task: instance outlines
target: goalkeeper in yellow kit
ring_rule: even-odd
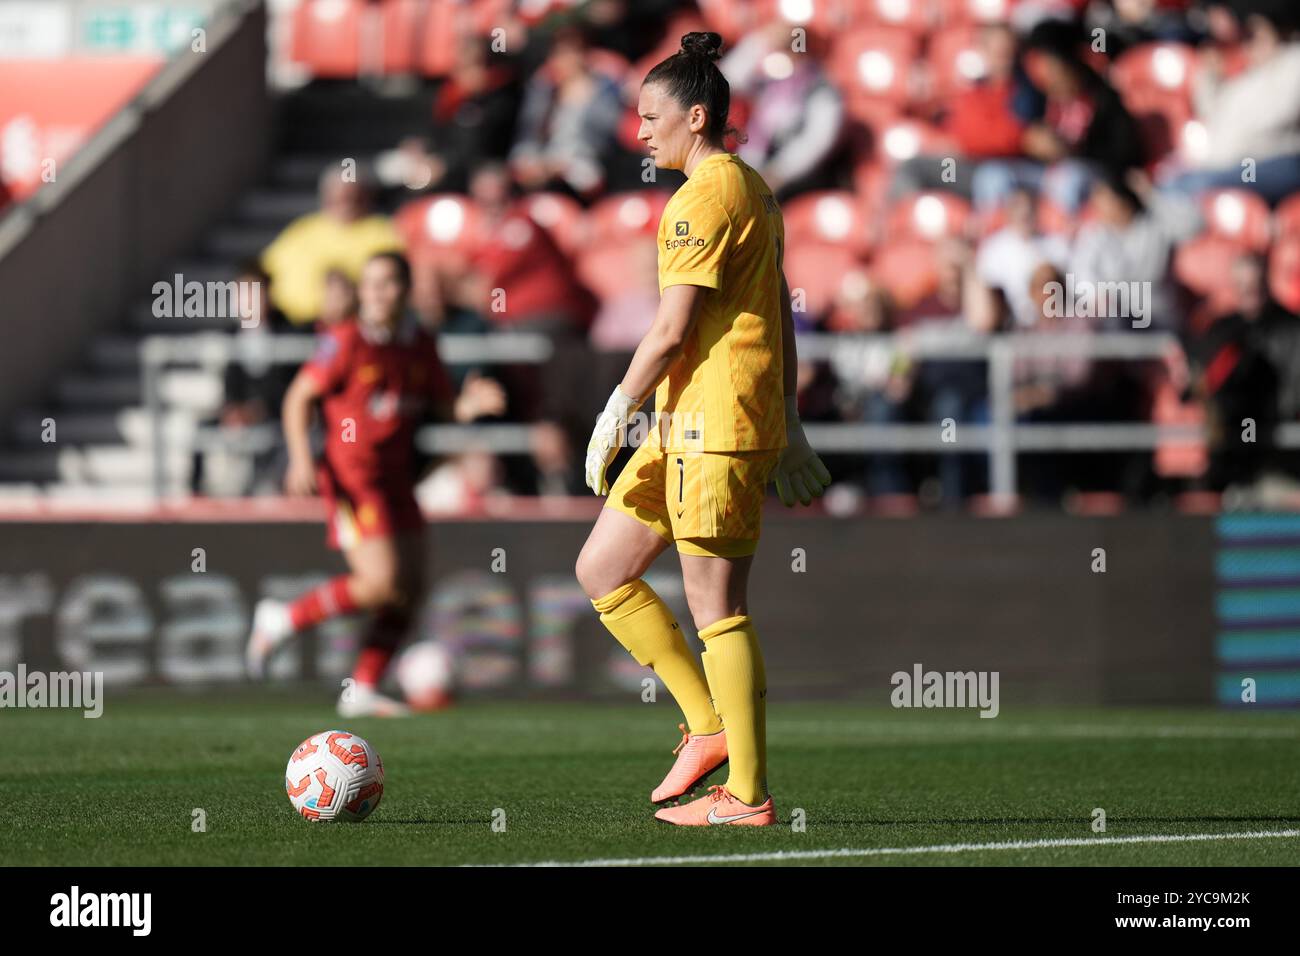
[[[651,795],[658,819],[678,825],[771,825],[777,820],[766,780],[765,671],[747,600],[747,579],[758,541],[766,483],[773,479],[786,506],[821,495],[831,478],[804,436],[795,403],[795,349],[789,290],[782,271],[783,221],[772,192],[755,171],[722,146],[730,100],[728,84],[716,66],[721,40],[714,32],[684,35],[681,50],[652,68],[639,91],[640,136],[659,168],[681,170],[688,179],[665,207],[658,233],[660,303],[655,320],[594,427],[586,458],[587,483],[595,493],[610,496],[577,560],[577,576],[605,625],[638,662],[654,669],[684,713],[683,736],[673,768]],[[666,605],[640,576],[674,542],[680,555],[686,598],[704,648],[702,669]],[[630,418],[654,391],[657,422],[610,490],[604,473],[624,439]],[[729,764],[727,782],[694,801],[671,806],[724,764]]]

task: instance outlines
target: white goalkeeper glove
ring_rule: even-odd
[[[785,410],[787,446],[782,453],[775,470],[775,482],[778,495],[785,506],[793,508],[796,498],[804,505],[810,505],[813,499],[820,497],[831,482],[831,477],[823,463],[810,446],[804,433],[797,408],[797,399],[793,396],[785,398]]]
[[[607,495],[609,490],[605,477],[605,471],[617,454],[630,418],[640,406],[641,402],[625,394],[619,385],[615,388],[604,410],[598,417],[588,446],[585,465],[586,484],[596,495]]]

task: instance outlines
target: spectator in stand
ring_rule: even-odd
[[[326,276],[321,309],[316,326],[321,329],[354,319],[358,306],[356,285],[345,273],[337,269],[331,269]]]
[[[1300,317],[1289,311],[1269,294],[1268,268],[1263,257],[1252,252],[1244,252],[1232,265],[1232,283],[1236,296],[1236,311],[1227,316],[1230,320],[1248,324],[1257,329],[1265,353],[1278,375],[1278,418],[1284,421],[1300,421]]]
[[[232,449],[237,455],[245,454],[250,467],[237,475],[239,486],[221,489],[231,494],[279,494],[286,456],[279,426],[280,407],[285,393],[297,370],[293,363],[275,362],[270,350],[273,337],[293,330],[280,312],[270,305],[271,278],[256,262],[243,263],[235,277],[240,297],[240,323],[230,330],[235,350],[223,373],[223,402],[217,416],[200,421],[201,429],[219,432],[221,451]],[[199,448],[194,452],[190,485],[194,495],[209,492],[207,466],[208,448]]]
[[[832,354],[830,364],[838,383],[834,400],[843,419],[877,425],[899,424],[905,420],[907,404],[912,394],[916,367],[910,356],[891,339],[868,341],[847,341],[840,343]],[[833,331],[850,334],[882,336],[893,331],[892,304],[888,292],[861,272],[851,272],[841,283],[829,324]],[[909,489],[901,454],[877,453],[869,457],[864,477],[867,490],[870,495],[905,494]]]
[[[509,395],[509,419],[547,424],[574,421],[575,395],[567,368],[591,364],[582,336],[590,325],[595,309],[595,298],[577,279],[572,262],[559,249],[548,233],[534,222],[514,196],[508,169],[498,162],[481,167],[471,179],[471,194],[483,217],[483,230],[472,252],[469,271],[454,285],[457,304],[483,315],[491,331],[537,332],[551,336],[556,350],[548,366],[507,366],[498,374]],[[534,473],[522,483],[554,479],[555,442],[543,439],[534,442]]]
[[[379,252],[401,250],[402,240],[388,217],[370,211],[371,191],[363,173],[348,174],[354,167],[341,164],[332,165],[321,175],[319,184],[320,210],[300,217],[289,224],[261,254],[261,265],[273,280],[272,301],[295,326],[312,323],[320,317],[327,273],[336,269],[355,282],[366,261]]]
[[[973,174],[972,193],[977,207],[982,210],[995,209],[1018,184],[1040,191],[1065,211],[1076,212],[1086,199],[1092,179],[1099,174],[1120,174],[1145,162],[1139,128],[1112,87],[1077,54],[1077,28],[1055,21],[1043,22],[1030,33],[1024,56],[1024,69],[1029,85],[1018,92],[1017,101],[1026,125],[1020,145],[1028,159],[991,161],[980,165]]]
[[[395,150],[383,155],[377,163],[377,174],[383,185],[419,190],[466,191],[472,171],[485,161],[505,159],[511,147],[521,94],[512,65],[491,51],[489,43],[484,37],[470,35],[460,39],[452,72],[438,90],[433,109],[431,135],[406,139]]]
[[[1041,424],[1091,420],[1090,410],[1096,407],[1091,389],[1093,365],[1087,356],[1054,350],[1049,353],[1017,357],[1012,364],[1012,396],[1017,422]],[[1051,289],[1065,285],[1065,276],[1051,262],[1040,262],[1025,281],[1024,292],[1037,317],[1027,327],[1031,335],[1044,335],[1091,332],[1092,326],[1087,319],[1062,317],[1050,304]],[[1022,463],[1022,486],[1031,498],[1047,503],[1057,503],[1066,488],[1066,476],[1077,477],[1083,470],[1064,453],[1049,452],[1026,456]]]
[[[1016,36],[1008,24],[990,23],[981,26],[977,35],[979,52],[984,71],[983,76],[970,88],[959,93],[945,104],[940,126],[954,143],[961,161],[945,165],[945,156],[918,156],[901,164],[896,171],[891,194],[895,198],[920,190],[949,190],[970,200],[972,173],[979,162],[989,159],[1020,156],[1024,126],[1012,107],[1016,61]]]
[[[1300,421],[1300,318],[1277,302],[1268,291],[1266,262],[1261,255],[1248,252],[1240,255],[1233,263],[1232,276],[1236,309],[1213,324],[1250,331],[1278,375],[1278,418],[1283,421]],[[1238,333],[1229,331],[1228,338],[1239,337]]]
[[[526,85],[515,144],[508,157],[515,177],[526,190],[549,188],[566,191],[586,199],[598,193],[604,184],[603,165],[613,146],[616,129],[622,114],[621,92],[616,81],[589,66],[587,41],[580,26],[574,25],[556,30],[548,57]]]
[[[1234,262],[1233,275],[1236,297],[1236,311],[1229,318],[1257,330],[1259,342],[1277,377],[1276,417],[1279,423],[1294,423],[1300,420],[1300,318],[1273,299],[1268,290],[1266,264],[1262,257],[1252,253],[1245,253]],[[1295,449],[1275,449],[1272,462],[1277,469],[1295,478],[1300,478],[1300,453]]]
[[[529,491],[543,497],[566,497],[580,494],[585,486],[580,466],[581,460],[574,452],[573,444],[568,433],[557,422],[543,421],[534,425],[530,432],[530,450],[536,477],[536,485]]]
[[[1063,237],[1043,233],[1038,226],[1038,201],[1035,193],[1025,188],[1018,188],[1009,195],[1005,208],[1006,225],[985,238],[980,244],[975,267],[977,277],[985,286],[1000,293],[1006,303],[1014,326],[1020,329],[1033,328],[1041,315],[1031,295],[1031,279],[1035,271],[1045,263],[1064,270],[1069,254],[1069,244]]]
[[[934,252],[938,282],[935,292],[909,310],[904,343],[912,341],[959,345],[983,341],[997,329],[998,313],[988,300],[987,292],[974,276],[973,251],[967,242],[951,237],[938,243]],[[916,376],[916,390],[928,422],[983,423],[988,421],[987,362],[982,358],[922,358]],[[938,474],[941,499],[953,507],[986,481],[985,462],[976,455],[939,454]]]
[[[472,448],[440,463],[423,476],[415,488],[416,499],[423,510],[460,514],[481,512],[491,499],[506,494],[503,486],[504,470],[501,460],[485,448]]]
[[[603,352],[634,352],[652,325],[660,300],[658,285],[657,259],[658,251],[654,241],[648,238],[630,244],[625,251],[628,281],[614,294],[601,304],[589,333],[589,341],[594,348]]]
[[[1112,61],[1125,51],[1139,44],[1158,41],[1194,44],[1198,36],[1184,10],[1158,0],[1114,0],[1110,4],[1099,2],[1089,3],[1083,19],[1090,36],[1096,30],[1102,30],[1106,39],[1106,52]]]
[[[583,21],[586,35],[593,46],[618,52],[630,62],[634,62],[649,54],[660,44],[665,25],[676,10],[684,6],[683,0],[586,0],[577,12]]]
[[[572,262],[564,255],[544,228],[539,227],[517,201],[507,168],[498,162],[481,167],[471,179],[471,195],[484,217],[481,238],[472,252],[469,271],[458,284],[460,304],[482,314],[492,328],[540,332],[561,337],[587,331],[595,311],[595,298],[577,279]]]
[[[1092,289],[1099,310],[1095,316],[1100,328],[1118,330],[1147,327],[1177,331],[1184,323],[1170,268],[1175,246],[1196,236],[1204,222],[1195,202],[1155,192],[1146,174],[1133,170],[1127,176],[1109,175],[1093,184],[1091,200],[1096,219],[1085,223],[1078,232],[1068,263],[1075,290]],[[1127,313],[1120,315],[1100,314],[1103,299],[1101,283],[1122,283],[1128,292]]]
[[[1221,491],[1230,486],[1252,483],[1272,453],[1272,436],[1278,417],[1280,387],[1293,393],[1295,383],[1282,383],[1269,356],[1268,326],[1280,329],[1283,313],[1270,301],[1265,290],[1263,263],[1248,255],[1234,263],[1233,274],[1239,310],[1216,321],[1187,346],[1193,392],[1204,403],[1209,434],[1210,465],[1205,479],[1212,490]],[[1247,441],[1248,418],[1253,421],[1253,438]]]
[[[1300,43],[1279,17],[1255,12],[1244,19],[1247,65],[1241,73],[1227,77],[1222,53],[1214,47],[1204,48],[1194,80],[1194,104],[1205,130],[1204,146],[1193,167],[1166,180],[1167,189],[1191,195],[1215,188],[1242,188],[1255,192],[1272,205],[1300,189]]]
[[[789,25],[779,20],[744,37],[717,65],[731,85],[733,94],[747,97],[753,105],[745,131],[747,139],[738,149],[738,155],[759,173],[781,202],[799,192],[836,186],[832,159],[844,128],[845,111],[841,97],[813,56],[791,54]]]

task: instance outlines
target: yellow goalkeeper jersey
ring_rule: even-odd
[[[687,284],[711,289],[682,352],[656,390],[656,405],[663,451],[732,452],[782,448],[785,444],[781,312],[780,302],[784,231],[782,216],[774,196],[757,172],[732,153],[719,153],[702,160],[663,211],[658,233],[658,281],[660,293],[669,286]]]

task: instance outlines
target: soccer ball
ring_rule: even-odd
[[[289,759],[285,779],[286,792],[294,809],[307,820],[361,822],[378,806],[384,792],[384,771],[382,760],[373,746],[360,737],[345,731],[331,730],[313,735],[297,747]]]
[[[438,710],[449,706],[452,701],[451,687],[453,680],[454,669],[451,656],[445,647],[436,641],[424,640],[411,645],[401,656],[395,666],[396,679],[406,701],[413,710],[422,711]]]

